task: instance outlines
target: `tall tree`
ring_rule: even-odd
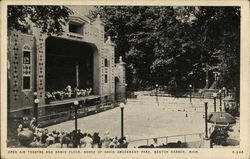
[[[24,31],[26,30],[30,22],[31,22],[41,29],[43,33],[52,34],[60,34],[64,31],[62,25],[65,25],[69,18],[69,14],[73,14],[73,11],[68,8],[64,6],[43,6],[35,5],[37,6],[25,5],[9,5],[8,8],[8,29],[12,30],[13,29]]]
[[[117,45],[116,50],[118,54],[124,56],[127,63],[127,78],[129,85],[136,88],[140,87],[152,86],[156,83],[170,87],[172,93],[186,92],[189,84],[193,84],[197,88],[203,88],[205,84],[205,75],[207,64],[211,66],[220,66],[215,68],[222,73],[220,82],[220,86],[226,85],[227,88],[239,87],[239,43],[240,11],[238,7],[162,7],[156,6],[152,7],[148,6],[99,6],[91,15],[92,17],[101,14],[106,26],[107,34],[113,36],[113,39]],[[229,77],[235,75],[233,79]]]
[[[221,72],[219,87],[223,87],[224,86],[232,90],[236,89],[236,97],[239,98],[240,78],[240,7],[200,7],[199,11],[196,15],[197,17],[196,26],[197,30],[204,38],[199,38],[199,42],[202,47],[202,51],[204,56],[204,61],[210,64],[210,65],[214,65],[219,66],[217,71]]]

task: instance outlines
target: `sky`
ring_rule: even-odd
[[[93,10],[94,8],[94,6],[90,6],[78,5],[73,5],[75,6],[72,5],[70,6],[66,6],[68,7],[74,11],[76,13],[82,15],[80,16],[84,16],[88,14],[90,10]]]

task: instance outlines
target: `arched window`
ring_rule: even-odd
[[[22,76],[23,74],[22,79],[22,89],[25,90],[30,90],[31,88],[31,47],[28,45],[24,45],[22,51]]]
[[[28,51],[23,51],[23,64],[30,64],[30,52]]]

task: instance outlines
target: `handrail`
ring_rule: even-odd
[[[64,111],[62,112],[56,113],[48,115],[42,116],[39,117],[39,119],[53,116],[54,115],[68,114],[69,114],[69,111]]]
[[[191,133],[191,134],[177,135],[169,136],[165,136],[152,138],[140,139],[129,141],[131,143],[132,142],[136,142],[146,140],[148,140],[146,141],[154,139],[167,138],[176,137],[183,136],[184,137],[194,135],[202,135],[205,133]]]

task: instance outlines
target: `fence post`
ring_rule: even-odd
[[[166,146],[168,142],[168,138],[166,136]]]
[[[184,135],[184,141],[186,144],[186,135]]]
[[[147,138],[147,145],[149,145],[149,142]]]

